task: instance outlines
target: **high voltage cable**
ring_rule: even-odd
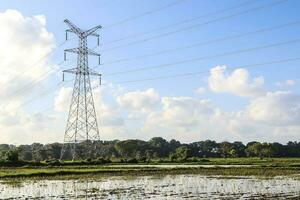
[[[268,6],[274,5],[274,3],[260,7],[259,8],[262,8]],[[42,80],[36,81],[32,84],[34,85],[39,82],[45,79],[40,79]],[[60,43],[59,47],[63,45],[64,44],[65,44],[66,41],[64,42],[61,44]],[[53,51],[49,53],[49,55],[45,55],[42,59],[47,56],[49,56]],[[179,1],[177,1],[173,4],[175,5],[176,2],[179,3]],[[168,7],[172,5],[170,3]],[[276,4],[280,2],[275,2]],[[163,7],[166,8],[166,7],[167,6]],[[288,0],[283,0],[286,1]],[[282,2],[284,1],[279,1]],[[254,8],[257,9],[258,9],[258,8]],[[253,10],[252,8],[251,10]],[[22,88],[21,90],[23,90]],[[249,10],[248,11],[249,13]],[[39,61],[40,63],[40,60]]]
[[[155,28],[146,32],[138,33],[134,34],[110,41],[107,42],[102,44],[102,46],[104,46],[108,44],[112,44],[118,42],[128,39],[137,37],[149,34],[154,32],[159,31],[170,28],[171,27],[197,20],[206,17],[222,13],[238,8],[243,7],[246,5],[258,2],[251,0],[250,1],[244,2],[241,4],[236,5],[231,7],[217,10],[206,14],[191,18],[187,19],[171,24],[164,26],[160,26],[162,27]]]
[[[168,76],[164,76],[154,77],[150,78],[133,80],[117,82],[113,84],[125,84],[129,83],[142,82],[156,80],[169,79],[182,77],[197,76],[201,74],[209,73],[212,71],[210,70],[206,70],[204,71],[199,71],[188,73],[179,74]],[[252,68],[266,65],[277,64],[295,61],[300,61],[300,57],[296,57],[294,58],[290,58],[278,60],[269,61],[269,62],[258,63],[246,65],[242,65],[234,67],[228,67],[225,69],[232,70],[240,68]],[[51,109],[52,107],[52,105],[46,108],[39,112],[43,112],[43,113]],[[100,86],[99,85],[95,85],[97,86],[92,87],[92,91],[93,90]],[[65,101],[58,104],[59,105],[65,103]],[[217,69],[214,69],[213,72],[218,71]],[[64,82],[60,82],[58,85],[63,83]],[[104,83],[104,84],[101,85],[109,85]],[[70,81],[66,81],[68,82],[72,81],[71,79]],[[27,102],[26,106],[28,104]]]
[[[108,25],[104,26],[103,29],[106,29],[111,28],[118,25],[134,20],[140,18],[160,11],[176,5],[184,1],[188,1],[186,0],[178,0],[176,1],[171,3],[155,9],[145,12],[141,14],[130,17],[115,23]]]
[[[267,45],[259,47],[243,50],[230,52],[213,56],[202,57],[195,60],[205,59],[216,57],[229,55],[237,53],[241,53],[258,49],[267,48],[275,46],[283,45],[289,43],[296,42],[300,41],[298,39],[296,40],[288,41],[286,42],[273,44],[271,45]],[[39,79],[40,80],[35,80],[30,86],[29,84],[29,88],[32,87],[43,80],[48,77],[48,72],[46,72],[45,75],[46,75],[45,78]],[[175,65],[175,62],[170,64],[161,65],[159,66],[155,66],[155,68],[162,67],[170,66],[171,65]],[[131,71],[126,71],[110,74],[106,75],[109,76],[122,73],[132,72],[133,70],[129,70]],[[196,59],[192,59],[190,60],[180,61],[179,63],[177,62],[176,64],[180,64],[183,62],[189,62],[193,61]],[[135,71],[139,71],[149,69],[149,67],[145,68],[139,68],[138,70],[134,70]],[[26,87],[24,89],[24,87],[20,90],[16,91],[19,92],[27,88],[28,86]],[[278,26],[277,27],[287,26],[289,24],[287,24]],[[288,23],[291,24],[297,23],[299,22],[295,22],[293,23]],[[58,65],[62,64],[62,62],[58,64]],[[59,69],[55,69],[56,72]],[[51,72],[51,71],[52,70],[48,71]],[[153,68],[152,66],[151,68]]]
[[[272,31],[278,29],[285,28],[290,26],[299,25],[300,23],[300,21],[289,22],[291,23],[282,24],[280,25],[267,28],[260,29],[253,31],[248,32],[230,36],[225,37],[217,39],[204,42],[201,42],[185,46],[174,48],[164,50],[148,54],[134,57],[128,58],[126,58],[110,61],[99,65],[106,65],[123,62],[126,62],[139,59],[155,56],[171,52],[179,51],[182,50],[196,47],[201,46],[207,45],[219,42],[221,42],[233,39],[244,37],[250,35],[255,34]],[[94,67],[97,68],[98,66]]]
[[[242,53],[249,52],[262,49],[270,48],[278,46],[300,42],[300,39],[293,39],[295,40],[291,40],[284,42],[276,43],[268,45],[264,45],[252,48],[245,49],[227,52],[215,55],[199,57],[195,58],[178,61],[171,63],[164,64],[153,66],[138,68],[133,69],[129,70],[116,72],[108,74],[105,76],[110,76],[128,73],[140,71],[149,70],[154,69],[167,67],[181,64],[198,61],[200,60],[211,59],[226,56],[238,54]]]
[[[53,68],[49,70],[42,74],[42,78],[38,79],[36,79],[32,81],[28,84],[21,88],[10,94],[9,93],[10,98],[14,98],[20,95],[23,91],[30,90],[28,89],[32,88],[47,78],[52,74],[53,74],[58,71],[59,71],[59,68],[55,69],[57,68]],[[61,65],[64,61],[61,62],[56,65]],[[4,104],[3,103],[1,104],[0,105],[0,106]]]
[[[12,98],[15,98],[21,95],[24,90],[25,92],[27,88],[28,89],[32,88],[42,81],[45,80],[53,69],[51,70],[50,70],[46,72],[42,75],[45,77],[41,79],[37,79],[30,83],[31,84],[26,85],[20,89],[19,89],[13,93],[9,94],[9,97],[11,98],[4,100],[7,101]],[[1,107],[4,103],[1,103],[3,104],[0,104]]]
[[[8,83],[13,81],[18,78],[18,75],[25,74],[34,69],[35,65],[36,67],[37,65],[38,64],[43,60],[49,56],[55,51],[66,43],[66,41],[65,41],[61,43],[60,43],[57,48],[54,49],[47,53],[43,56],[37,61],[33,64],[28,66],[31,68],[28,71],[27,67],[19,73],[12,78],[5,84],[1,87],[5,87]],[[54,70],[54,67],[53,68]]]
[[[22,94],[22,91],[26,91],[26,89],[29,89],[33,87],[39,83],[44,80],[48,77],[53,73],[54,73],[59,70],[56,68],[51,68],[51,69],[45,72],[41,75],[41,78],[34,80],[29,84],[24,86],[25,87],[23,87],[12,93],[14,96],[18,96],[18,95]],[[63,61],[59,63],[56,65],[60,65],[65,62]]]
[[[112,51],[113,50],[142,43],[156,39],[164,37],[175,34],[181,32],[187,31],[193,29],[212,23],[217,22],[224,20],[225,20],[238,16],[253,12],[258,10],[277,5],[281,3],[287,2],[289,0],[281,0],[279,1],[278,1],[261,6],[249,9],[245,11],[235,13],[224,17],[218,18],[202,23],[190,26],[165,33],[161,34],[151,37],[136,41],[125,44],[102,50],[102,52]]]
[[[66,84],[71,81],[73,80],[68,80],[70,81],[60,82],[59,83],[54,85],[54,87],[52,87],[45,92],[41,93],[43,94],[37,95],[40,96],[40,98],[42,98],[49,95],[49,94],[53,94],[51,92],[61,86]],[[15,108],[16,110],[20,109],[20,108],[25,106],[39,99],[39,97],[34,97],[29,100],[20,105]]]
[[[43,113],[51,109],[52,108],[52,104],[51,106],[47,107],[41,111],[39,112],[42,113]],[[95,86],[91,88],[93,90],[97,88],[98,87],[100,86],[98,85]],[[60,103],[57,105],[63,105],[61,104],[66,103],[66,101]]]
[[[126,81],[122,81],[114,83],[115,84],[123,84],[148,81],[156,80],[169,79],[181,77],[197,76],[201,74],[209,73],[212,71],[210,70],[206,70],[204,71],[199,71],[187,73],[183,73],[174,75],[166,76],[161,76],[148,78],[142,79],[132,80]],[[234,70],[232,69],[245,68],[251,68],[266,65],[277,64],[289,62],[294,61],[300,61],[300,57],[294,57],[296,58],[291,58],[279,60],[276,60],[268,62],[251,64],[247,65],[243,65],[236,67],[228,67],[225,69]],[[218,71],[217,69],[214,69],[213,72]],[[108,85],[106,84],[101,84],[104,85]]]
[[[25,86],[11,94],[10,96],[15,95],[12,97],[15,97],[23,93],[21,92],[27,89],[29,89],[33,87],[47,78],[52,74],[53,74],[61,69],[57,68],[54,68],[52,69],[51,69],[42,74],[42,78],[40,79],[33,80],[31,83]],[[65,62],[63,61],[62,61],[56,65],[60,66],[61,64]],[[94,49],[98,46],[95,47],[91,49]],[[73,63],[76,61],[71,62]]]
[[[31,83],[32,84],[27,85],[24,87],[20,89],[15,92],[15,96],[14,97],[18,96],[20,93],[21,92],[25,90],[23,89],[29,89],[33,87],[39,83],[44,80],[52,74],[50,73],[54,73],[60,70],[59,68],[54,68],[51,70],[49,70],[45,72],[42,76],[44,78],[38,79],[36,80]],[[63,82],[58,83],[54,88],[53,86],[53,89],[62,84],[63,83],[67,83],[72,81],[76,79],[71,79],[71,80]],[[28,101],[30,102],[25,103],[25,105],[27,105],[33,101],[37,100],[37,98],[35,99]],[[56,65],[61,65],[64,61],[61,62]],[[95,47],[93,48],[91,49],[93,49],[97,48]],[[73,64],[75,62],[74,60]],[[20,106],[21,107],[24,105]]]

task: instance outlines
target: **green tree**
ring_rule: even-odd
[[[148,143],[157,153],[159,157],[164,157],[168,155],[170,151],[170,145],[166,140],[161,137],[153,137],[155,138],[150,139]]]
[[[187,159],[187,158],[191,157],[191,151],[189,147],[187,146],[182,146],[178,147],[175,151],[175,152],[170,153],[170,155],[169,156],[172,161],[176,160],[179,161],[186,161]]]
[[[13,163],[17,163],[19,160],[19,153],[17,149],[12,149],[8,151],[7,151],[5,155],[5,160]]]
[[[247,146],[246,150],[245,150],[248,157],[258,157],[263,158],[266,153],[266,151],[263,151],[264,146],[260,143],[258,142],[254,142],[256,143],[247,144]]]
[[[135,158],[137,154],[138,151],[141,157],[143,157],[145,156],[145,150],[149,148],[147,142],[140,140],[126,140],[124,141],[120,141],[115,144],[116,151],[121,155],[121,157],[128,159],[129,158]]]
[[[233,156],[232,153],[236,154],[236,151],[231,143],[224,141],[226,142],[222,142],[220,145],[219,151],[221,156],[225,158],[232,156],[233,158],[234,154]]]

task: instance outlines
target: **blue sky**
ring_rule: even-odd
[[[215,66],[224,65],[230,68],[291,58],[296,58],[300,49],[299,42],[237,54],[196,61],[162,68],[122,74],[111,77],[107,74],[144,67],[149,67],[184,60],[215,55],[294,40],[299,38],[300,28],[299,24],[225,41],[215,43],[130,61],[111,64],[105,64],[115,60],[135,57],[150,54],[168,49],[179,48],[185,46],[249,32],[295,22],[300,21],[300,15],[299,10],[300,2],[296,0],[281,1],[271,0],[254,0],[250,1],[228,0],[185,0],[178,2],[174,0],[162,0],[158,1],[142,0],[89,0],[84,2],[77,0],[55,1],[46,0],[42,2],[37,0],[24,1],[12,0],[5,0],[0,3],[0,12],[4,12],[8,9],[18,10],[25,17],[40,15],[45,16],[47,32],[53,33],[57,45],[64,41],[66,25],[62,21],[67,18],[80,27],[87,29],[97,25],[102,25],[104,29],[99,31],[102,45],[97,50],[101,55],[102,66],[96,68],[103,76],[104,81],[112,84],[124,81],[202,71],[208,71]],[[137,91],[143,91],[153,87],[160,96],[175,97],[187,97],[208,99],[225,112],[236,112],[245,108],[252,99],[239,97],[228,92],[221,92],[217,93],[209,89],[208,82],[209,73],[205,73],[198,76],[182,77],[175,79],[148,81],[120,85],[126,92]],[[262,76],[264,80],[264,89],[269,92],[282,91],[288,91],[299,95],[298,83],[300,70],[298,61],[254,67],[247,70],[252,78]],[[278,4],[236,16],[214,22],[191,29],[137,44],[125,46],[129,43],[145,39],[187,27],[222,18],[254,8],[275,3],[276,1]],[[193,21],[146,34],[139,37],[134,37],[110,44],[109,42],[136,34],[147,32],[160,27],[164,27],[181,21],[201,16],[234,6],[238,7],[222,13],[210,15]],[[71,40],[62,47],[55,49],[49,63],[56,64],[63,60],[63,49],[77,46],[77,40]],[[26,107],[27,111],[32,109],[37,112],[52,103],[57,93],[53,93],[53,95]],[[123,20],[157,9],[172,3],[176,4],[170,7],[145,16],[123,22]],[[47,80],[46,88],[61,81],[61,74],[58,73]],[[69,61],[59,66],[61,70],[74,67]],[[206,92],[200,96],[194,92],[199,87],[206,87]],[[295,83],[286,88],[279,84],[292,79]],[[96,39],[91,38],[89,41],[90,47],[95,47]],[[96,65],[96,58],[91,58],[91,67]],[[68,59],[76,59],[76,56],[68,55]],[[120,48],[108,50],[121,45],[126,45]],[[228,70],[229,75],[234,70]],[[68,75],[69,80],[72,75]]]

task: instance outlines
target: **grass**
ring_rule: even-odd
[[[130,168],[111,168],[100,167],[96,168],[58,168],[22,169],[15,169],[11,171],[1,170],[0,179],[21,178],[51,178],[67,178],[65,179],[74,178],[79,178],[85,176],[103,176],[110,175],[108,176],[116,175],[120,176],[125,175],[125,176],[148,175],[153,175],[182,174],[191,174],[212,175],[235,176],[262,176],[269,177],[287,175],[293,175],[300,174],[300,168],[290,167],[233,167],[227,168],[222,167],[206,168],[201,167],[183,168],[178,167],[176,168],[154,168],[150,167]]]
[[[172,168],[166,168],[154,167],[153,164],[171,164],[171,163],[157,162],[150,163],[148,166],[135,166],[128,164],[124,168],[124,164],[94,165],[80,165],[52,166],[32,167],[34,166],[14,167],[6,167],[0,168],[0,179],[31,178],[75,178],[92,176],[132,175],[145,175],[168,174],[190,174],[213,175],[236,176],[263,176],[270,177],[275,176],[300,174],[300,158],[269,158],[265,159],[255,158],[212,158],[208,159],[203,159],[196,162],[177,163],[173,163],[172,164],[180,165]],[[206,165],[216,165],[215,167],[210,168],[195,166],[195,164]],[[187,164],[192,166],[188,168],[181,167],[180,164]],[[217,165],[229,165],[225,167],[219,166]],[[230,165],[237,165],[239,167],[234,166],[230,167]]]
[[[215,164],[232,165],[268,165],[287,166],[296,165],[300,166],[300,158],[259,158],[253,157],[255,158],[210,158],[209,160],[211,164]]]

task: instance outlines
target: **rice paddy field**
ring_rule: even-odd
[[[9,167],[0,168],[0,199],[300,199],[300,174],[299,159],[282,160],[276,159],[267,163],[261,160],[252,163],[245,160],[228,160],[222,163],[222,159],[212,159],[211,164],[203,163],[197,163],[171,164],[167,163],[153,164],[121,164],[99,165],[83,165],[48,167],[33,167],[27,166],[15,168]]]

